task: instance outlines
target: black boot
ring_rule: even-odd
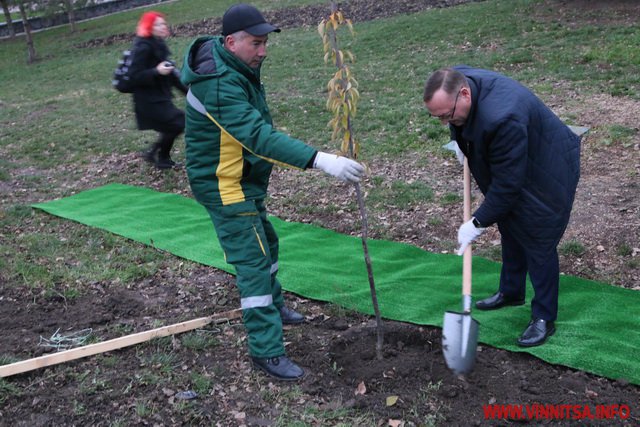
[[[171,159],[170,154],[172,148],[174,143],[175,138],[181,133],[179,132],[160,132],[158,141],[156,145],[159,147],[158,152],[157,158],[155,162],[155,166],[159,169],[167,169],[171,168],[175,166],[175,162]]]
[[[158,153],[160,150],[160,145],[159,143],[155,143],[148,151],[143,152],[142,156],[144,160],[155,165],[157,161],[158,157]]]
[[[161,169],[170,169],[176,166],[176,163],[169,157],[161,157],[159,156],[155,163],[156,168]]]
[[[287,324],[291,325],[300,324],[304,322],[305,318],[303,315],[283,305],[279,310],[281,318],[283,324]]]
[[[304,376],[304,370],[288,358],[289,357],[283,355],[283,356],[268,358],[263,358],[251,357],[252,361],[255,368],[259,369],[271,376],[284,381],[294,381],[300,379]]]
[[[156,145],[159,147],[157,157],[155,161],[155,166],[159,169],[169,169],[177,166],[177,164],[171,159],[170,154],[172,148],[175,140],[181,131],[175,132],[162,132],[160,133],[158,141]]]

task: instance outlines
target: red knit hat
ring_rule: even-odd
[[[157,18],[164,18],[164,14],[154,11],[148,11],[143,14],[138,22],[136,31],[136,35],[140,37],[149,37],[152,35],[152,31],[153,25]]]

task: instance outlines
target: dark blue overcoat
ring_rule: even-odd
[[[470,86],[472,97],[472,106],[466,123],[461,127],[451,127],[453,137],[468,158],[471,172],[485,198],[474,215],[483,226],[500,223],[501,230],[509,232],[522,246],[527,247],[533,256],[547,257],[558,244],[568,223],[580,172],[580,139],[533,93],[516,81],[495,72],[463,66],[453,67],[465,75]]]

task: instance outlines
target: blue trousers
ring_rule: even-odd
[[[501,235],[502,253],[502,266],[499,289],[504,294],[511,297],[525,297],[526,289],[526,278],[528,272],[534,291],[534,297],[531,302],[532,318],[539,318],[549,321],[555,321],[557,317],[559,284],[559,261],[556,246],[542,259],[538,256],[534,258],[528,248],[522,245],[511,236],[509,232],[498,224]]]

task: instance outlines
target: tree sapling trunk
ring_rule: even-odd
[[[357,88],[358,84],[345,60],[345,55],[353,62],[353,55],[348,51],[341,51],[338,44],[337,31],[341,26],[346,25],[353,34],[353,27],[351,21],[345,18],[334,2],[331,2],[331,14],[319,24],[318,30],[323,40],[326,63],[330,60],[338,69],[328,84],[328,92],[327,107],[335,115],[329,123],[333,129],[332,140],[341,140],[341,154],[353,159],[357,159],[360,146],[353,136],[352,118],[356,115],[359,94]],[[367,244],[368,232],[368,221],[362,192],[359,183],[354,183],[358,204],[362,220],[362,243],[370,288],[372,301],[376,319],[377,331],[376,354],[379,361],[383,358],[382,351],[384,339],[383,323],[380,314],[374,280],[372,265]]]

